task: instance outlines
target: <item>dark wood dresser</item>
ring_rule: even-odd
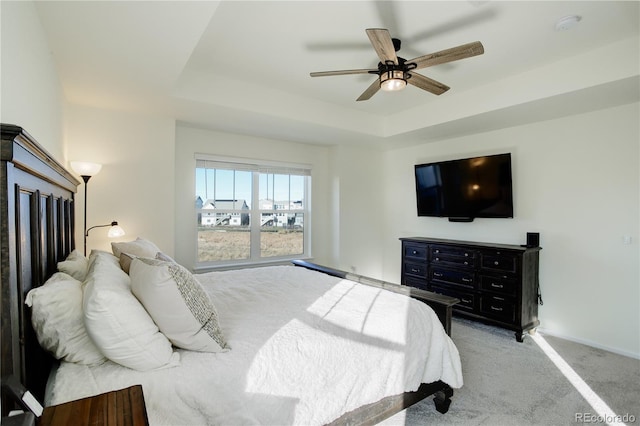
[[[401,281],[403,285],[419,288],[460,299],[460,303],[452,307],[455,314],[516,331],[516,339],[521,342],[527,332],[533,331],[539,325],[538,314],[539,286],[539,257],[540,247],[525,247],[514,245],[474,242],[418,237],[402,239],[402,258]]]

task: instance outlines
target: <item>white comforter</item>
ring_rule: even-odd
[[[196,275],[216,304],[222,328],[232,349],[224,353],[202,353],[181,351],[181,366],[149,372],[138,372],[111,362],[92,367],[63,362],[50,386],[49,404],[55,404],[136,384],[142,384],[150,423],[154,425],[246,425],[325,424],[358,407],[395,394],[416,390],[420,384],[442,380],[456,389],[462,385],[461,367],[457,349],[444,331],[433,311],[421,302],[397,294],[293,266],[276,266]]]

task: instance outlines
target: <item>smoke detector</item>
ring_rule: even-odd
[[[581,20],[581,16],[575,15],[570,15],[562,18],[557,21],[555,27],[556,31],[565,31],[570,29],[577,25]]]

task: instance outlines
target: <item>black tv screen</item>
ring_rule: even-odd
[[[510,153],[415,165],[415,174],[417,205],[418,216],[447,217],[451,219],[468,220],[476,218],[513,218],[513,208],[511,158]]]

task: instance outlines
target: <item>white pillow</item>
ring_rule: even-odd
[[[79,252],[77,250],[73,250],[67,257],[64,261],[57,263],[57,271],[65,273],[80,281],[84,281],[86,277],[88,270],[89,262],[87,258]]]
[[[122,252],[119,256],[119,263],[122,270],[128,274],[130,271],[130,267],[131,263],[134,258],[138,257],[126,252]],[[167,255],[162,252],[157,252],[154,258],[163,261],[172,262],[176,263],[174,259]]]
[[[111,244],[113,253],[118,259],[123,252],[139,257],[144,257],[153,258],[157,253],[161,251],[154,243],[145,239],[138,237],[136,240],[128,242],[112,242]]]
[[[31,309],[31,321],[40,345],[57,359],[79,364],[94,365],[103,363],[106,359],[89,337],[85,328],[82,301],[83,296],[82,283],[71,276],[58,271],[41,286],[31,290],[27,295],[25,302]]]
[[[83,302],[86,326],[88,333],[103,354],[112,361],[133,369],[143,371],[179,365],[179,354],[174,352],[169,341],[158,329],[156,325],[140,303],[131,292],[129,276],[120,269],[118,258],[106,252],[91,251],[91,264],[85,285]]]
[[[216,309],[201,285],[188,270],[176,263],[162,261],[156,259],[136,258],[131,262],[130,273],[132,289],[135,296],[141,301],[162,332],[175,346],[185,349],[206,352],[220,352],[229,349],[219,325]]]
[[[120,254],[119,259],[119,264],[121,268],[125,273],[129,274],[130,267],[131,261],[137,256],[134,256],[128,253],[122,253]]]
[[[163,261],[177,263],[175,260],[166,254],[162,252],[158,252],[155,256],[155,259]]]

